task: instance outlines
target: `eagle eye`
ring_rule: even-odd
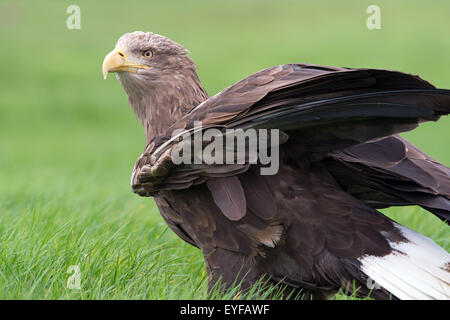
[[[153,54],[154,53],[150,50],[145,50],[141,52],[141,56],[147,59],[148,59],[152,58]]]

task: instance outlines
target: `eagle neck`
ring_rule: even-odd
[[[166,130],[178,120],[199,104],[209,97],[201,84],[196,72],[192,71],[187,74],[179,74],[163,77],[157,80],[148,81],[148,84],[144,85],[140,81],[129,86],[129,81],[121,81],[129,97],[129,102],[137,117],[143,124],[145,132],[147,144],[156,139],[166,135]]]

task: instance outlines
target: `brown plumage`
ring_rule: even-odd
[[[264,275],[295,289],[311,294],[315,298],[323,298],[342,287],[352,290],[355,283],[358,295],[367,295],[370,290],[366,284],[369,276],[383,287],[371,293],[374,298],[450,298],[449,255],[430,240],[394,222],[375,209],[393,206],[419,205],[446,221],[450,216],[450,170],[424,154],[397,134],[414,128],[422,121],[436,120],[450,112],[450,91],[436,88],[419,77],[395,71],[330,67],[305,64],[289,64],[266,69],[252,75],[209,98],[197,77],[195,65],[182,46],[165,37],[151,33],[133,32],[120,38],[114,51],[104,60],[103,73],[115,72],[129,97],[129,102],[145,128],[147,145],[135,166],[132,177],[132,190],[142,196],[153,196],[164,219],[172,230],[184,240],[200,249],[204,254],[211,286],[220,278],[226,286],[241,280],[244,289]],[[175,129],[193,133],[195,121],[202,121],[203,128],[253,128],[280,129],[280,168],[276,175],[261,176],[258,164],[173,164],[171,152],[179,140],[171,138]],[[407,265],[418,265],[409,278],[396,271]],[[432,277],[424,274],[425,268]]]

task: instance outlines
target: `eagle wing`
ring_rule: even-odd
[[[405,139],[397,135],[393,135],[376,141],[357,145],[328,153],[324,161],[328,169],[345,190],[374,208],[383,208],[391,206],[401,206],[414,204],[419,205],[438,216],[441,220],[450,221],[450,169],[439,163],[415,147]]]
[[[213,194],[214,200],[226,216],[233,220],[239,220],[245,213],[245,198],[243,188],[236,187],[240,182],[234,177],[248,170],[250,163],[236,164],[174,164],[172,151],[179,146],[179,136],[192,134],[210,128],[221,130],[230,129],[281,129],[279,144],[285,143],[287,136],[298,157],[307,157],[313,161],[323,161],[339,182],[353,194],[375,207],[383,207],[394,205],[419,204],[436,214],[442,219],[448,219],[449,201],[449,169],[433,160],[415,148],[405,140],[392,135],[415,128],[420,122],[434,120],[450,112],[450,91],[436,88],[419,77],[395,71],[371,69],[352,69],[300,64],[289,64],[263,70],[229,87],[197,106],[168,129],[166,135],[150,143],[137,162],[132,175],[132,190],[143,196],[152,196],[163,190],[187,189],[191,186],[206,183]],[[349,177],[356,177],[355,171],[367,184],[357,183]],[[264,190],[258,190],[258,194],[265,194]],[[201,121],[201,128],[195,125]]]

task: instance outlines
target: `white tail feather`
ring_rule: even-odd
[[[365,255],[360,259],[362,271],[378,284],[400,299],[405,299],[409,300],[416,299],[450,299],[450,273],[448,269],[450,264],[450,254],[430,239],[406,227],[395,224],[405,238],[409,240],[404,242],[389,242],[393,250],[391,254],[381,257]]]

